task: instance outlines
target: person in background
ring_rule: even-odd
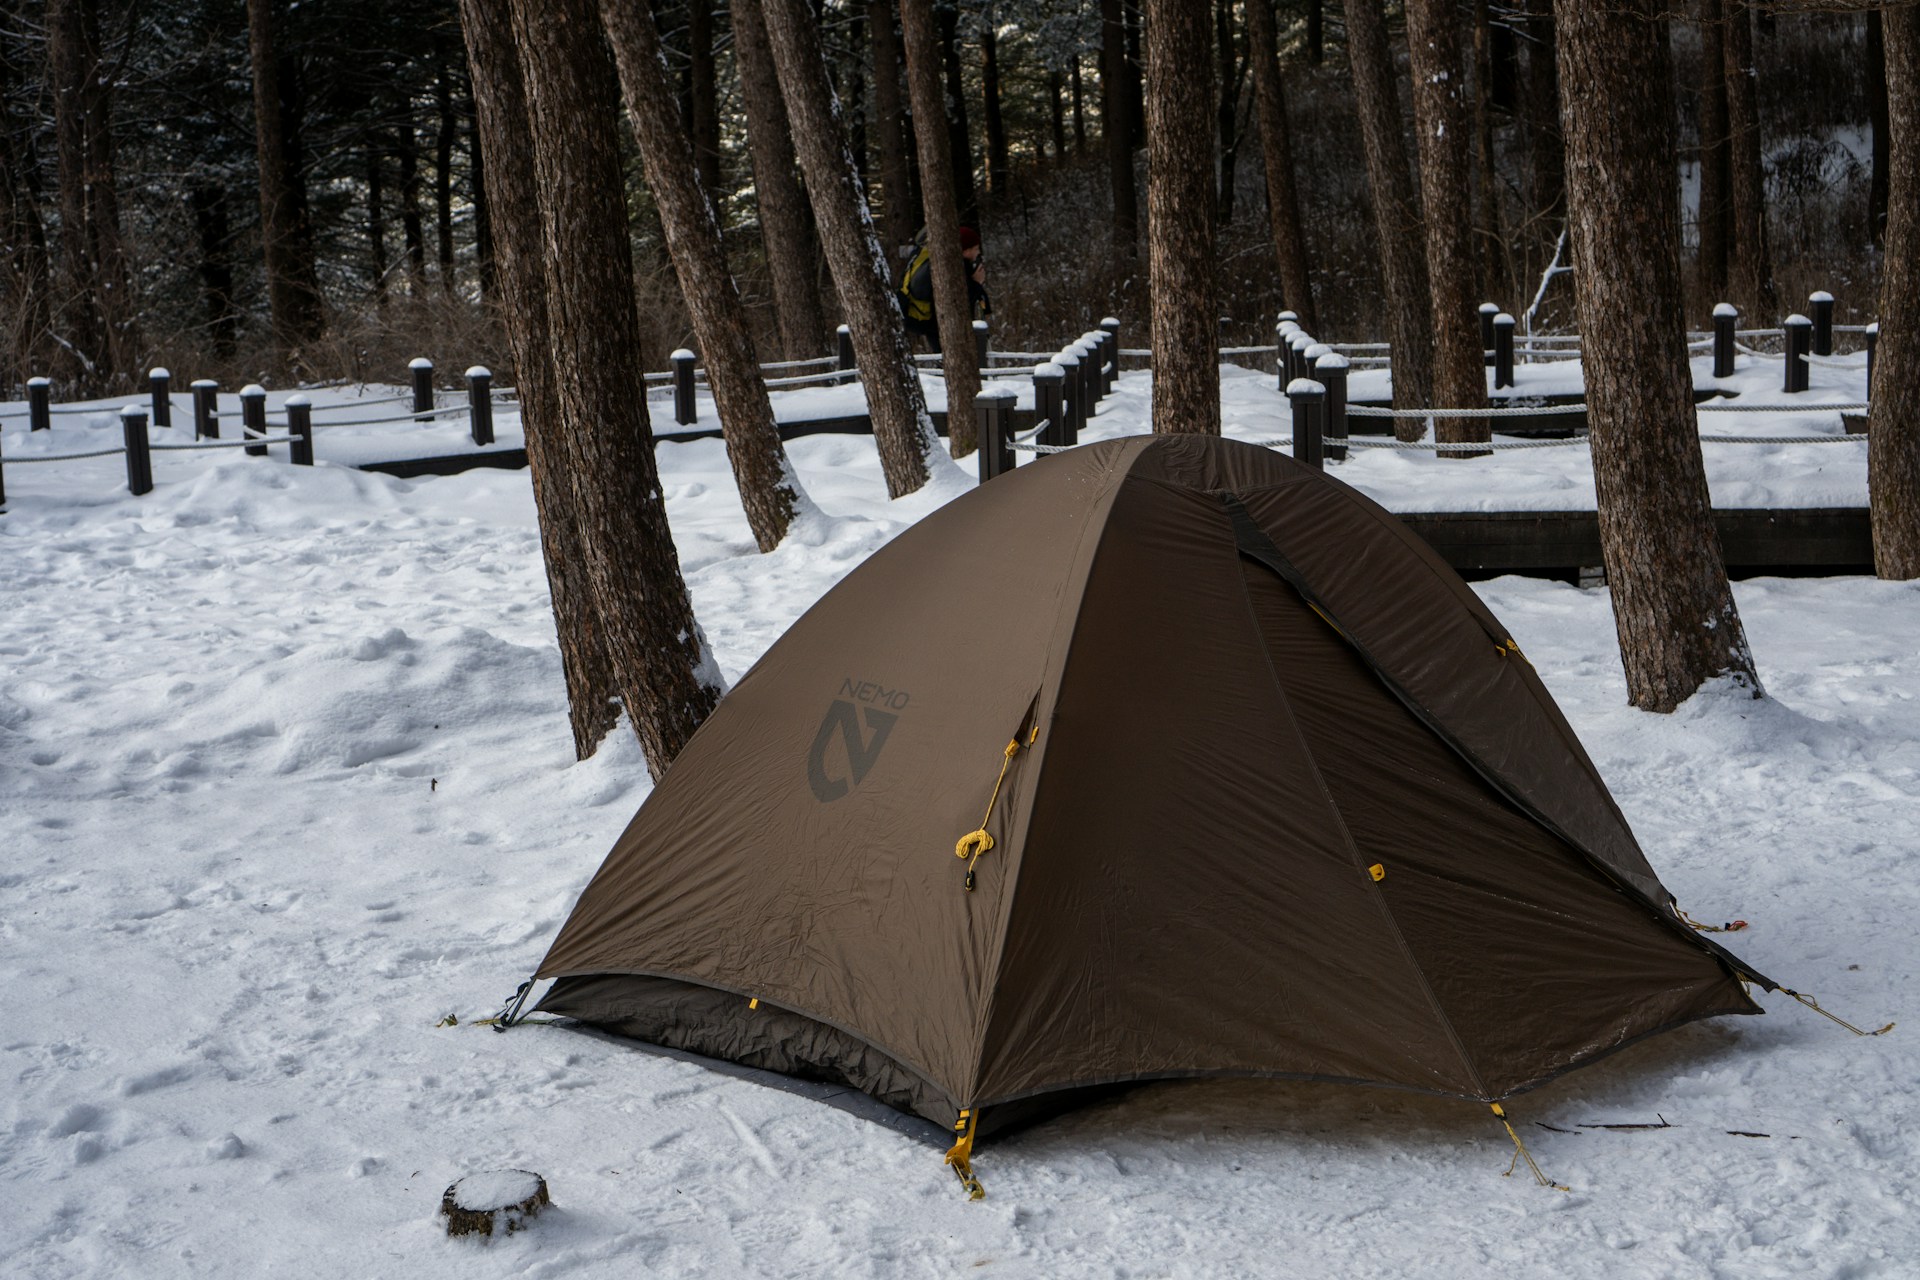
[[[932,351],[938,353],[941,347],[935,304],[930,248],[923,245],[909,263],[899,285],[899,300],[908,333],[927,339]],[[968,286],[970,318],[980,318],[991,314],[991,302],[985,286],[985,274],[980,235],[974,227],[963,225],[958,229]]]

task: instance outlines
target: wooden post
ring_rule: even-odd
[[[28,380],[27,386],[30,430],[34,431],[50,429],[50,411],[49,394],[50,380],[44,377],[35,377]]]
[[[157,366],[149,371],[152,426],[171,429],[170,371]]]
[[[4,467],[0,464],[0,514],[5,514],[5,508]]]
[[[974,401],[978,442],[980,482],[986,482],[1014,468],[1016,462],[1011,447],[1011,414],[1016,398],[1010,388],[984,388],[976,396]]]
[[[971,324],[975,346],[977,367],[983,371],[988,367],[989,357],[989,344],[990,326],[986,320],[973,320]]]
[[[1105,335],[1105,347],[1104,354],[1106,361],[1103,367],[1103,392],[1112,393],[1119,373],[1120,348],[1120,322],[1116,317],[1108,316],[1101,320],[1100,327]]]
[[[1879,333],[1879,323],[1875,321],[1866,325],[1865,336],[1867,356],[1866,381],[1868,397],[1871,398],[1877,344]]]
[[[290,462],[294,465],[313,466],[311,400],[304,394],[296,394],[288,397],[284,406],[287,416],[289,432],[292,438],[290,444]]]
[[[249,384],[239,392],[241,408],[243,438],[266,433],[266,390],[258,384]],[[266,456],[268,452],[266,445],[249,444],[242,449],[247,456],[261,457]]]
[[[1809,389],[1809,355],[1811,343],[1812,321],[1803,315],[1795,314],[1788,317],[1784,324],[1785,340],[1784,382],[1783,388],[1786,393],[1799,393]]]
[[[1063,401],[1061,422],[1063,430],[1052,443],[1067,445],[1077,444],[1079,431],[1085,409],[1082,403],[1084,388],[1080,375],[1080,358],[1076,348],[1069,347],[1055,357],[1053,363],[1063,371]]]
[[[131,494],[140,497],[153,489],[152,469],[148,430],[148,415],[146,410],[137,404],[129,404],[120,411],[123,429],[128,487]]]
[[[1494,365],[1494,342],[1495,338],[1494,319],[1502,311],[1498,305],[1490,302],[1481,303],[1478,310],[1482,348],[1486,366]]]
[[[1295,460],[1317,470],[1324,470],[1324,441],[1326,388],[1318,382],[1302,377],[1289,384],[1287,391],[1291,409],[1293,454]]]
[[[1508,313],[1502,312],[1493,317],[1494,388],[1512,388],[1515,384],[1514,359],[1515,333],[1516,319]]]
[[[492,374],[485,366],[474,365],[465,371],[469,391],[471,438],[476,446],[492,445],[495,440],[492,412],[490,387]]]
[[[1095,416],[1101,395],[1098,344],[1089,336],[1085,336],[1074,345],[1081,358],[1080,371],[1083,387],[1083,394],[1080,401],[1083,407],[1082,427]]]
[[[412,385],[412,412],[418,414],[434,409],[433,380],[434,364],[430,359],[419,357],[412,360],[409,365]]]
[[[220,437],[217,401],[218,382],[208,379],[199,379],[191,384],[195,439]]]
[[[674,394],[674,412],[676,424],[687,425],[697,421],[694,372],[697,357],[693,351],[681,347],[670,354],[669,358],[672,369],[672,382]]]
[[[1066,372],[1057,362],[1049,361],[1035,366],[1033,373],[1034,395],[1037,421],[1044,421],[1047,425],[1038,433],[1037,442],[1050,445],[1066,443],[1064,391]]]
[[[1314,338],[1303,329],[1296,328],[1290,336],[1289,344],[1291,351],[1290,367],[1292,374],[1289,382],[1295,379],[1309,377],[1311,373],[1311,366],[1305,355],[1307,349],[1314,345]]]
[[[1345,461],[1348,452],[1346,443],[1349,427],[1347,412],[1348,382],[1351,361],[1345,356],[1330,349],[1315,362],[1313,376],[1326,390],[1323,437],[1324,453],[1326,461]]]
[[[1713,376],[1719,379],[1733,376],[1735,365],[1735,332],[1739,312],[1732,304],[1723,302],[1716,305],[1713,314]]]
[[[1811,348],[1812,354],[1825,357],[1833,354],[1832,325],[1835,307],[1835,297],[1828,291],[1819,290],[1809,296],[1813,324]]]
[[[1290,313],[1282,313],[1287,317],[1279,321],[1276,327],[1277,361],[1279,385],[1277,389],[1284,393],[1286,387],[1293,379],[1294,375],[1291,339],[1293,334],[1300,329],[1296,320],[1290,318]]]
[[[850,371],[850,376],[840,382],[853,381],[852,371],[858,370],[849,326],[842,324],[836,329],[836,369]]]

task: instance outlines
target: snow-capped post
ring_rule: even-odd
[[[483,366],[475,365],[464,371],[469,391],[471,438],[476,446],[490,445],[494,443],[494,435],[490,387],[492,376],[490,370]]]
[[[1785,351],[1783,391],[1787,393],[1799,393],[1809,389],[1809,356],[1813,324],[1810,319],[1796,313],[1788,317],[1784,323]]]
[[[1286,385],[1293,379],[1291,336],[1299,327],[1297,320],[1293,319],[1290,313],[1282,313],[1282,318],[1276,325],[1277,361],[1279,385],[1276,389],[1284,393]]]
[[[988,367],[990,326],[986,320],[974,320],[971,325],[975,346],[978,369],[984,370]]]
[[[1082,407],[1081,427],[1095,415],[1100,394],[1097,344],[1084,335],[1074,346],[1080,357],[1079,375],[1082,383],[1082,393],[1079,402]]]
[[[686,348],[678,348],[669,357],[672,368],[672,382],[674,397],[674,412],[676,424],[687,425],[694,423],[697,418],[695,395],[695,366],[697,358],[694,352]]]
[[[289,433],[291,437],[289,448],[291,464],[311,467],[313,463],[311,400],[304,394],[295,394],[287,398],[284,405]]]
[[[433,382],[434,364],[429,358],[418,357],[409,362],[412,396],[412,412],[418,414],[428,412],[434,408]]]
[[[30,430],[35,431],[50,429],[50,407],[49,396],[50,380],[45,377],[35,377],[28,380],[27,387]]]
[[[1495,362],[1495,332],[1494,325],[1495,317],[1501,313],[1501,309],[1496,303],[1484,302],[1478,307],[1478,312],[1482,347],[1486,364],[1491,367]]]
[[[1834,296],[1829,291],[1819,290],[1809,296],[1813,324],[1811,350],[1813,355],[1825,357],[1833,355],[1832,337],[1835,302]]]
[[[171,428],[170,373],[166,368],[156,367],[149,371],[152,423],[153,427]]]
[[[200,379],[193,382],[191,386],[195,439],[220,437],[217,400],[218,382],[210,379]]]
[[[1493,318],[1494,388],[1512,388],[1515,384],[1514,357],[1516,319],[1511,315],[1502,311]]]
[[[1309,377],[1311,373],[1311,366],[1305,354],[1308,349],[1315,344],[1314,338],[1303,329],[1296,328],[1288,339],[1291,353],[1290,366],[1292,373],[1289,382],[1295,379]]]
[[[266,391],[260,384],[248,384],[239,393],[241,409],[243,437],[256,437],[266,434]],[[242,449],[247,456],[261,457],[267,456],[268,450],[264,444],[259,445],[249,444]]]
[[[1065,443],[1064,400],[1065,370],[1052,360],[1034,366],[1033,375],[1036,420],[1045,423],[1037,438],[1038,443],[1051,445]]]
[[[1879,325],[1876,321],[1867,324],[1864,335],[1866,344],[1866,384],[1868,397],[1871,398],[1874,369],[1879,331]]]
[[[1323,429],[1324,458],[1328,461],[1344,461],[1347,456],[1347,439],[1349,424],[1346,410],[1350,362],[1347,357],[1328,348],[1314,363],[1313,377],[1326,388],[1326,396]]]
[[[1712,320],[1713,332],[1713,375],[1716,379],[1730,377],[1734,374],[1736,343],[1735,330],[1739,314],[1738,309],[1730,303],[1722,302],[1714,308]]]
[[[1077,444],[1079,428],[1084,410],[1082,403],[1083,387],[1079,369],[1080,357],[1074,347],[1068,347],[1055,356],[1052,363],[1063,371],[1063,402],[1060,422],[1062,429],[1052,443],[1064,445]]]
[[[1116,382],[1119,370],[1120,350],[1120,322],[1116,317],[1108,316],[1100,320],[1100,327],[1105,336],[1105,349],[1103,353],[1106,359],[1103,365],[1103,391],[1111,394]]]
[[[1015,461],[1011,447],[1011,415],[1016,397],[1012,389],[988,387],[981,390],[974,399],[979,457],[979,476],[982,483],[1013,469]]]
[[[133,496],[142,496],[153,489],[152,471],[148,429],[148,412],[139,404],[128,404],[119,411],[123,427],[128,487]]]
[[[1292,381],[1286,388],[1291,410],[1293,457],[1297,461],[1318,470],[1323,470],[1326,390],[1322,383],[1303,377]]]
[[[842,323],[836,330],[836,369],[846,371],[854,371],[857,367],[850,327]],[[842,383],[853,380],[852,376],[840,380]]]

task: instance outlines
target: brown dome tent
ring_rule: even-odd
[[[1038,1095],[1116,1082],[1199,1076],[1278,1076],[1380,1084],[1494,1102],[1655,1033],[1707,1016],[1758,1012],[1741,979],[1774,986],[1683,922],[1567,722],[1495,616],[1419,538],[1355,490],[1263,448],[1204,436],[1156,436],[1097,443],[1015,470],[911,526],[828,593],[738,682],[640,809],[578,902],[536,975],[557,980],[537,1007],[646,1040],[811,1078],[841,1081],[944,1125]]]

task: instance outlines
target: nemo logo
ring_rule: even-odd
[[[813,741],[808,758],[808,778],[811,789],[819,801],[826,803],[842,798],[869,773],[899,716],[871,705],[862,708],[844,699],[836,699],[830,705]],[[846,777],[832,776],[829,764],[829,749],[837,736],[844,745]],[[865,717],[865,730],[861,724],[861,712]]]

